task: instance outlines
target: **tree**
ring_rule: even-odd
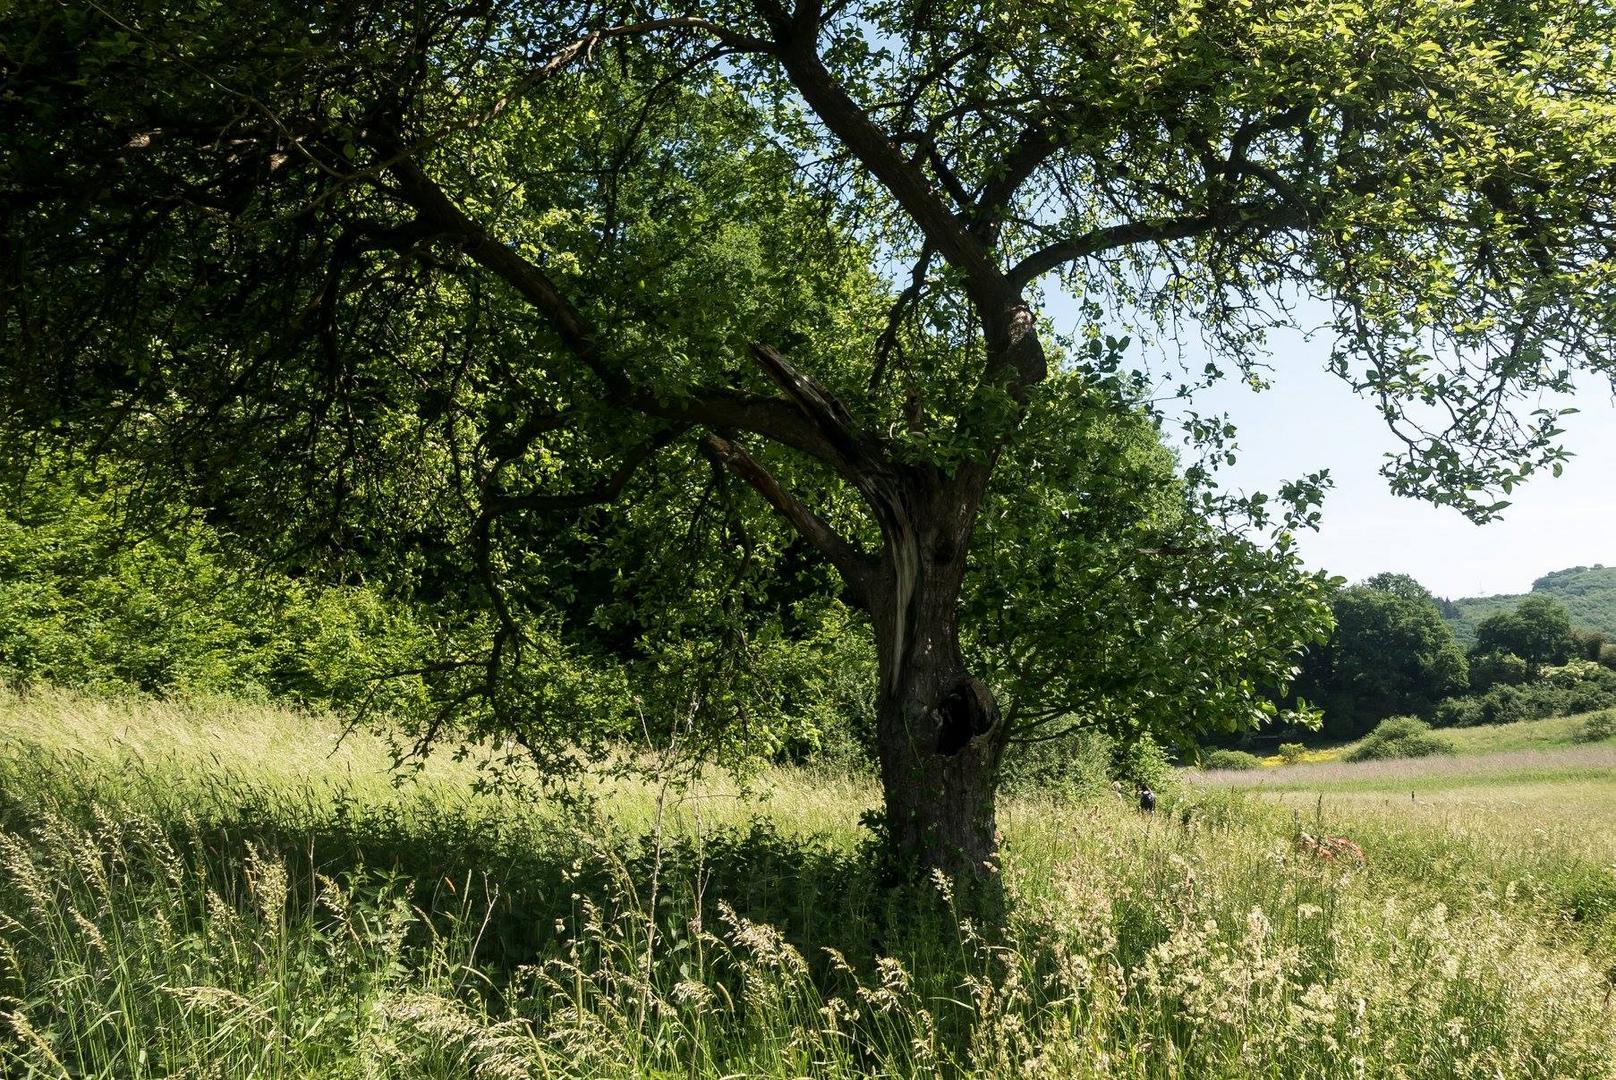
[[[893,846],[927,864],[967,870],[992,854],[995,770],[1018,725],[1071,716],[1169,726],[1250,723],[1322,612],[1297,577],[1284,528],[1308,519],[1317,482],[1293,484],[1286,516],[1216,496],[1203,465],[1131,492],[1093,432],[1129,437],[1144,382],[1120,373],[1126,326],[1157,342],[1198,326],[1215,360],[1258,380],[1261,336],[1300,291],[1333,304],[1334,370],[1376,401],[1400,442],[1391,485],[1487,519],[1518,478],[1561,459],[1554,411],[1513,412],[1613,354],[1609,5],[1282,2],[1213,7],[775,0],[522,4],[185,4],[130,0],[89,8],[32,0],[7,20],[4,113],[6,427],[165,464],[160,476],[242,538],[290,560],[329,550],[469,612],[461,641],[431,673],[448,703],[481,703],[491,723],[533,732],[534,716],[566,712],[548,665],[604,646],[559,612],[621,574],[674,602],[618,650],[717,639],[706,661],[738,654],[770,596],[758,562],[811,549],[873,629],[879,673],[877,741]],[[1056,630],[1093,609],[1123,620],[1089,644],[1062,631],[1070,674],[1019,626]],[[1062,340],[1040,313],[1053,286],[1081,299],[1078,333]],[[1221,455],[1230,431],[1196,416],[1192,432]],[[710,527],[668,528],[670,507],[698,507]],[[1228,514],[1279,530],[1267,551]],[[606,504],[643,528],[615,532]]]
[[[1432,593],[1410,575],[1390,572],[1382,572],[1366,579],[1361,583],[1363,588],[1391,595],[1403,600],[1418,604],[1431,604],[1437,607],[1440,615],[1440,605]]]
[[[1356,738],[1388,717],[1407,714],[1428,715],[1442,698],[1465,691],[1468,681],[1466,658],[1430,594],[1408,576],[1383,574],[1338,592],[1332,604],[1336,627],[1328,643],[1310,656],[1296,690],[1324,707],[1326,729],[1337,738]]]
[[[1572,655],[1575,645],[1570,619],[1563,605],[1548,597],[1527,595],[1513,610],[1497,612],[1483,620],[1477,627],[1477,640],[1472,652],[1476,657],[1492,653],[1512,654],[1524,660],[1533,674],[1546,665],[1564,664]]]

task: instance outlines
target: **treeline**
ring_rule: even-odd
[[[1326,644],[1310,648],[1285,702],[1293,706],[1304,702],[1323,710],[1323,736],[1332,740],[1357,739],[1391,716],[1416,716],[1439,726],[1503,723],[1588,711],[1616,704],[1616,642],[1603,630],[1575,627],[1564,606],[1547,596],[1528,595],[1509,608],[1495,611],[1477,624],[1474,644],[1465,651],[1441,611],[1442,602],[1408,575],[1382,574],[1337,591],[1331,601],[1337,627]]]
[[[133,516],[108,480],[81,471],[41,468],[7,485],[0,515],[0,682],[156,693],[226,693],[238,697],[351,709],[370,702],[395,711],[419,706],[420,684],[408,676],[379,680],[378,674],[409,667],[425,639],[425,629],[402,607],[369,585],[318,583],[244,566],[229,555],[218,533],[190,512]]]

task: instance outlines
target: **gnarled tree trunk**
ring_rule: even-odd
[[[899,462],[878,441],[858,436],[848,411],[824,388],[767,345],[754,344],[754,357],[815,431],[823,457],[859,490],[883,534],[879,558],[864,554],[793,497],[735,441],[712,433],[704,441],[710,453],[753,485],[796,529],[830,558],[873,621],[880,669],[877,743],[893,865],[921,873],[938,868],[957,880],[979,878],[997,850],[993,800],[1007,733],[991,691],[967,671],[958,635],[959,602],[973,526],[1003,436],[980,461],[965,461],[950,474],[936,465]],[[1042,352],[1019,300],[988,336],[1008,359],[1042,377]]]
[[[1006,734],[990,689],[967,671],[958,636],[958,606],[972,514],[947,494],[948,487],[911,475],[898,490],[884,525],[885,551],[870,602],[879,655],[878,752],[892,859],[897,867],[922,873],[938,868],[957,881],[979,877],[995,856],[997,844],[994,805],[998,769]]]

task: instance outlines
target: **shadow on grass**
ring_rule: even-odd
[[[285,864],[290,876],[289,911],[309,913],[322,878],[359,893],[385,889],[405,899],[440,938],[452,924],[476,923],[472,955],[464,959],[485,975],[496,998],[521,968],[555,960],[596,927],[638,922],[640,934],[654,927],[657,948],[674,950],[701,930],[737,920],[774,927],[807,962],[814,980],[831,989],[845,965],[862,976],[873,971],[877,957],[897,957],[920,982],[955,983],[962,953],[959,909],[933,882],[893,885],[881,868],[873,838],[858,844],[784,834],[764,816],[695,834],[631,832],[602,816],[525,805],[510,799],[428,789],[359,796],[346,789],[265,787],[239,777],[182,777],[141,762],[113,770],[58,753],[23,750],[0,762],[0,829],[25,834],[53,816],[88,826],[111,815],[139,816],[156,824],[174,850],[189,853],[219,896],[246,897],[249,863],[266,855]]]

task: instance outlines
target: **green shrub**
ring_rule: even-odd
[[[1519,722],[1536,718],[1527,695],[1521,688],[1510,686],[1497,686],[1478,698],[1480,709],[1480,724],[1499,724]]]
[[[416,676],[376,681],[378,673],[417,668],[427,632],[410,611],[372,586],[321,585],[311,576],[296,580],[236,561],[208,525],[184,516],[130,523],[109,483],[65,469],[20,482],[0,505],[0,681],[21,685],[48,684],[101,692],[209,693],[349,708],[364,702],[402,715],[422,705],[424,685]]]
[[[1575,734],[1575,741],[1583,743],[1589,743],[1605,741],[1616,737],[1616,709],[1607,709],[1587,717]]]
[[[1465,727],[1477,725],[1486,722],[1482,703],[1478,697],[1457,697],[1446,699],[1439,703],[1434,711],[1432,724],[1437,727]]]
[[[1148,785],[1160,793],[1173,785],[1175,772],[1173,759],[1166,749],[1147,733],[1142,732],[1127,741],[1116,741],[1112,748],[1109,770],[1111,778],[1131,787],[1142,784]]]
[[[1613,704],[1613,696],[1610,690],[1590,681],[1579,683],[1568,689],[1565,707],[1569,715],[1604,708]]]
[[[1284,764],[1293,765],[1301,762],[1306,752],[1306,748],[1302,743],[1291,742],[1279,744],[1278,752]]]
[[[1497,686],[1480,697],[1481,723],[1490,725],[1505,724],[1541,719],[1554,713],[1557,703],[1552,699],[1557,696],[1547,687],[1540,688],[1540,692],[1535,693],[1525,687],[1509,686]]]
[[[1077,796],[1097,794],[1108,790],[1113,742],[1107,735],[1096,731],[1078,731],[1069,737],[1047,741],[1012,745],[1006,753],[1003,769],[1003,783],[1006,790],[1018,794],[1038,793]]]
[[[1352,751],[1345,758],[1350,761],[1365,761],[1410,758],[1452,753],[1456,748],[1449,738],[1433,733],[1429,725],[1415,717],[1399,716],[1386,719]]]
[[[1261,767],[1261,759],[1254,755],[1244,751],[1228,749],[1216,749],[1203,756],[1203,766],[1208,769],[1239,770],[1254,770]]]
[[[1145,732],[1126,741],[1099,731],[1079,730],[1059,739],[1013,745],[1005,758],[1001,780],[1006,790],[1018,794],[1051,794],[1075,799],[1102,795],[1110,798],[1112,781],[1121,782],[1130,793],[1137,784],[1146,784],[1158,792],[1170,791],[1175,785],[1175,765],[1170,753]]]
[[[1497,685],[1517,685],[1530,679],[1531,671],[1526,661],[1513,653],[1500,651],[1491,651],[1470,657],[1469,674],[1471,686],[1480,692]]]

